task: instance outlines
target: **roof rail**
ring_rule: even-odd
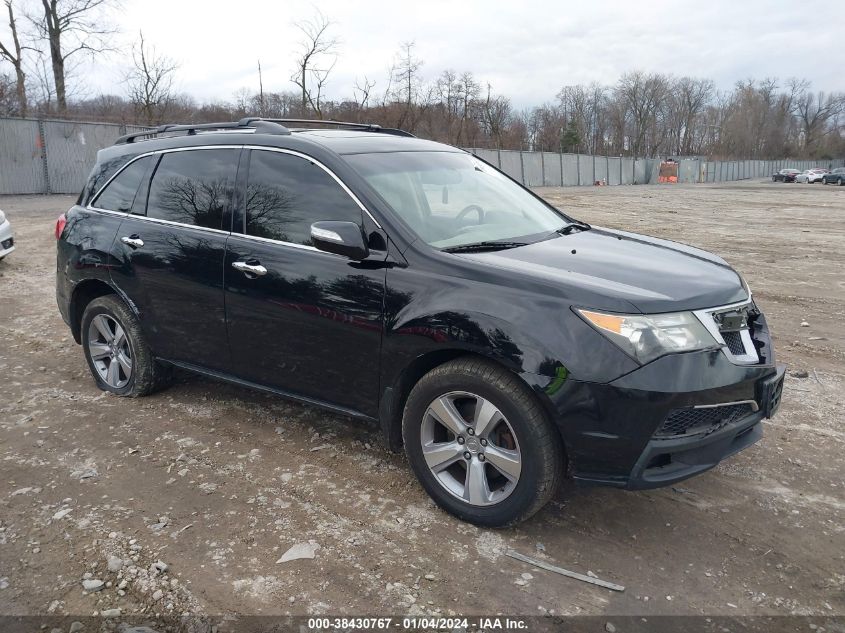
[[[284,124],[304,125],[308,129],[313,126],[329,126],[381,133],[407,137],[415,137],[411,133],[404,130],[393,128],[384,128],[379,125],[370,123],[360,123],[315,119],[245,117],[236,122],[227,122],[177,125],[172,123],[145,130],[124,135],[115,140],[115,145],[133,143],[139,139],[148,140],[163,134],[183,133],[187,135],[194,135],[199,131],[210,131],[252,129],[257,133],[281,135],[289,135],[292,131]]]
[[[368,131],[407,137],[415,137],[412,133],[396,128],[386,128],[374,123],[361,123],[331,120],[317,119],[285,118],[253,118],[252,121],[265,121],[285,125],[289,124],[310,126],[321,125],[331,126],[354,129],[362,131]]]
[[[140,138],[146,140],[151,139],[163,134],[183,133],[187,135],[194,135],[199,131],[231,130],[244,129],[253,129],[258,133],[282,135],[287,135],[291,133],[289,129],[275,122],[258,118],[245,118],[235,122],[229,122],[179,125],[171,124],[162,125],[155,128],[123,135],[115,141],[115,145],[133,143]]]

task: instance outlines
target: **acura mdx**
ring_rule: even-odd
[[[703,472],[761,438],[763,418],[772,417],[780,402],[785,368],[776,364],[767,322],[742,277],[718,256],[674,242],[586,224],[562,212],[472,153],[379,126],[288,120],[247,119],[230,123],[162,127],[126,136],[101,152],[77,203],[56,221],[58,305],[100,389],[122,396],[144,396],[166,385],[175,367],[273,393],[378,424],[390,450],[403,451],[423,487],[439,506],[465,520],[490,527],[512,524],[533,515],[554,493],[563,477],[633,490],[667,485]]]

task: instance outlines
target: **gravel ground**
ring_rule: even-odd
[[[780,360],[791,368],[782,407],[758,444],[703,475],[668,489],[637,493],[568,485],[532,520],[512,530],[491,531],[464,524],[439,511],[416,483],[402,457],[384,451],[375,428],[273,397],[185,374],[168,390],[145,399],[121,399],[98,391],[55,305],[53,222],[73,201],[71,196],[0,197],[0,205],[16,228],[19,249],[0,264],[0,614],[131,614],[334,614],[461,613],[628,615],[806,615],[830,619],[845,614],[845,447],[843,369],[845,354],[845,188],[747,182],[716,185],[541,189],[539,193],[582,220],[686,242],[721,254],[745,276],[769,319]],[[541,570],[502,555],[507,547],[551,563],[627,586],[619,594]],[[315,557],[278,562],[297,543]]]

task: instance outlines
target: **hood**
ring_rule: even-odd
[[[644,314],[708,308],[739,302],[748,298],[748,292],[738,274],[721,258],[702,250],[671,241],[593,226],[592,229],[508,250],[469,254],[465,256],[478,262],[543,278],[565,288],[578,288],[591,294],[606,297],[613,305],[625,301]],[[586,306],[602,309],[602,305]]]

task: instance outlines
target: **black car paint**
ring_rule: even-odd
[[[773,182],[785,182],[783,183],[791,182],[795,182],[797,177],[801,172],[797,170],[787,169],[783,169],[773,174],[772,178]]]
[[[718,349],[668,355],[640,366],[576,314],[577,306],[622,313],[679,311],[724,305],[744,300],[749,295],[741,279],[720,257],[674,242],[600,228],[558,236],[532,245],[500,252],[453,254],[437,251],[416,238],[373,189],[344,162],[342,154],[381,151],[460,151],[425,141],[365,133],[347,134],[320,131],[281,136],[227,133],[151,140],[101,151],[97,170],[68,218],[58,249],[57,294],[61,311],[79,341],[77,298],[92,293],[91,284],[109,284],[139,316],[145,332],[159,357],[190,369],[276,392],[346,414],[379,421],[391,448],[399,449],[402,401],[413,381],[434,365],[467,352],[491,358],[518,374],[533,389],[560,431],[567,451],[570,474],[581,480],[625,487],[648,487],[639,459],[654,446],[653,432],[671,408],[761,398],[760,385],[777,372],[764,317],[760,317],[756,335],[760,348],[769,352],[757,366],[736,366]],[[131,156],[176,147],[280,147],[317,160],[331,170],[366,207],[365,232],[371,243],[370,256],[359,263],[326,253],[252,240],[237,233],[211,237],[198,228],[168,242],[169,227],[140,219],[86,209],[96,191]],[[147,263],[118,239],[129,231],[147,234],[159,250]],[[231,261],[251,257],[269,269],[267,277],[255,280],[231,269]],[[153,302],[131,290],[145,274],[155,274],[154,285],[162,300]],[[244,195],[240,188],[224,223],[239,215]],[[760,427],[757,415],[732,432],[747,438],[747,429]],[[681,449],[697,450],[700,441],[680,439]],[[670,481],[699,472],[693,467]],[[707,467],[731,452],[725,449]]]
[[[836,184],[840,186],[845,185],[845,168],[837,168],[823,175],[822,180],[822,184]]]

